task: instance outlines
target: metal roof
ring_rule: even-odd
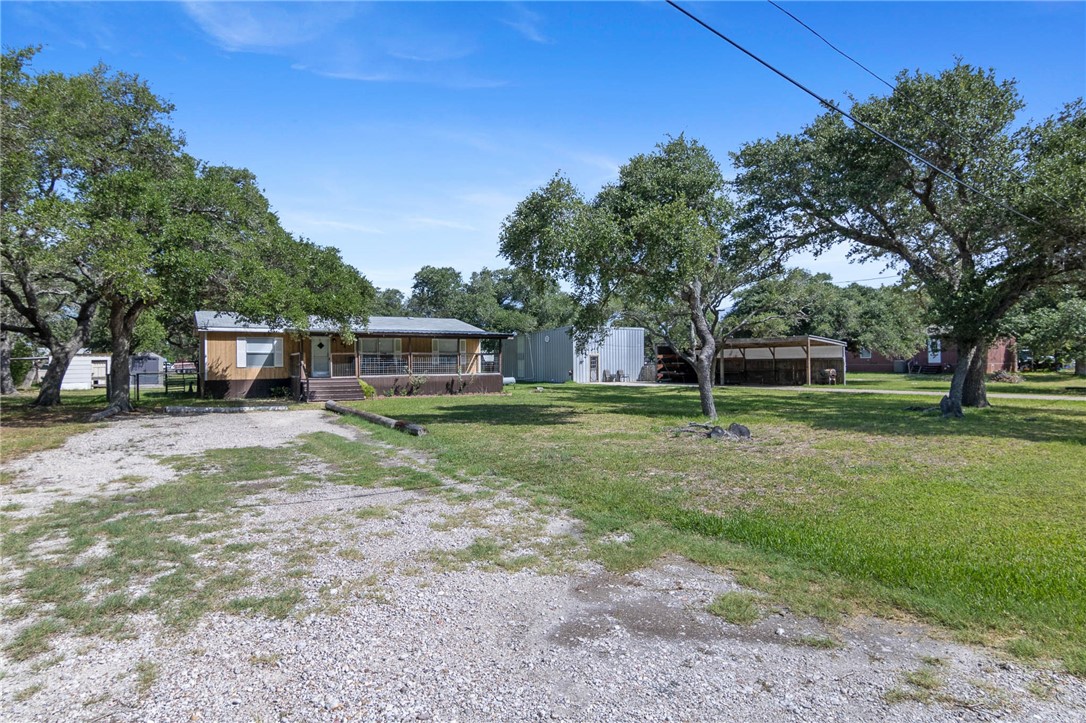
[[[834,346],[847,347],[847,342],[818,336],[805,336],[761,338],[734,338],[725,340],[720,348],[737,348],[798,347],[815,346]]]
[[[367,324],[353,324],[350,331],[360,335],[379,336],[473,337],[478,338],[510,338],[510,334],[486,331],[457,319],[441,318],[370,316]],[[287,331],[288,327],[281,325],[275,326],[251,322],[232,312],[198,311],[194,313],[197,331],[227,332],[231,331],[280,332]],[[308,330],[289,329],[311,333],[334,333],[340,331],[341,327],[326,320],[311,316]]]

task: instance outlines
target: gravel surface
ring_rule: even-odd
[[[320,483],[298,492],[268,489],[243,512],[229,535],[241,551],[233,562],[261,572],[244,595],[270,595],[297,587],[302,601],[284,618],[214,612],[180,633],[146,612],[134,620],[135,637],[119,640],[62,635],[50,653],[20,662],[4,659],[0,708],[6,720],[95,721],[247,721],[734,720],[1086,720],[1086,683],[1069,676],[1022,667],[983,650],[945,641],[922,625],[861,617],[827,631],[817,622],[780,612],[746,627],[733,625],[704,611],[718,594],[739,589],[731,578],[674,557],[627,575],[610,574],[586,558],[574,521],[506,494],[463,485],[436,490],[364,489]],[[34,485],[37,510],[58,498],[110,494],[115,478],[139,474],[146,485],[166,483],[176,475],[155,454],[193,454],[212,448],[280,445],[305,432],[327,431],[376,443],[319,411],[124,420],[72,439],[64,448],[35,455],[19,464],[17,485]],[[426,459],[384,448],[387,465],[426,466]],[[2,635],[5,644],[27,623],[4,621]],[[914,671],[927,671],[931,690],[906,681]],[[840,643],[833,650],[811,646],[829,636]]]

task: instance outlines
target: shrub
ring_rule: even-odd
[[[417,393],[427,381],[427,376],[423,375],[412,374],[409,378],[409,387],[406,395],[413,395]]]
[[[361,391],[365,399],[370,399],[375,398],[377,393],[375,388],[364,380],[360,379],[358,381]]]

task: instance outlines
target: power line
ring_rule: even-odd
[[[767,0],[768,3],[793,20],[818,38],[829,47],[895,92],[899,92],[902,99],[914,108],[922,112],[971,148],[976,151],[976,145],[952,125],[909,97],[897,84],[887,80],[841,49],[805,22],[773,0]],[[997,164],[1002,168],[1017,174],[1020,179],[1025,179],[1025,173],[1015,165]],[[1066,209],[1066,205],[1041,191],[1041,195],[1049,201]]]
[[[794,20],[796,22],[813,34],[838,53],[849,60],[875,78],[884,84],[892,90],[896,90],[896,86],[892,83],[887,81],[854,58],[843,51],[815,30],[793,14],[772,0],[767,0],[771,5]]]
[[[774,73],[800,89],[817,100],[825,107],[847,118],[870,133],[900,150],[940,175],[961,186],[970,190],[1001,208],[1029,222],[1040,225],[1038,221],[1020,212],[1001,201],[990,196],[972,184],[944,170],[915,152],[844,110],[758,56],[679,5],[673,0],[665,0],[668,4],[704,28]]]
[[[837,285],[857,283],[867,281],[894,279],[900,278],[900,275],[893,275],[874,277],[860,279],[846,280],[832,281],[832,285]]]

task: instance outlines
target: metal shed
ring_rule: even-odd
[[[799,385],[815,383],[845,383],[847,370],[846,355],[846,342],[817,336],[795,336],[791,337],[732,339],[726,340],[722,346],[717,359],[717,373],[719,382],[723,384]]]
[[[644,329],[637,327],[614,327],[606,330],[601,340],[588,346],[579,354],[571,337],[571,326],[518,335],[503,343],[503,374],[523,381],[538,382],[561,382],[571,380],[584,383],[611,381],[624,381],[636,378],[644,362]]]
[[[138,377],[139,386],[160,386],[164,383],[162,376],[165,370],[165,358],[157,354],[149,352],[133,354],[130,358],[130,372],[134,378]]]
[[[73,356],[61,382],[61,390],[86,390],[106,387],[107,379],[111,366],[111,356],[107,354],[78,354]]]

